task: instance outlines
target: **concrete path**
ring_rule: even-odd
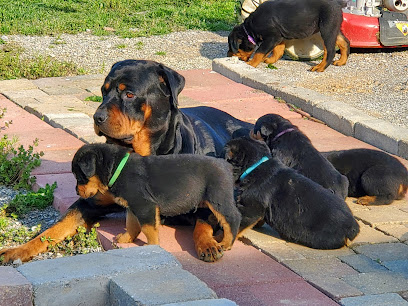
[[[161,247],[175,256],[182,268],[200,279],[222,299],[221,303],[233,301],[240,305],[273,305],[277,304],[330,305],[339,302],[345,305],[408,305],[408,235],[408,203],[406,199],[381,207],[362,207],[353,203],[353,199],[348,199],[348,203],[361,225],[361,232],[351,245],[338,250],[323,251],[311,249],[283,241],[267,226],[249,232],[243,241],[239,241],[218,263],[210,264],[199,261],[195,255],[192,239],[192,227],[162,227],[160,231]],[[84,142],[105,141],[102,137],[94,136],[91,116],[99,103],[83,101],[86,96],[99,95],[104,76],[93,75],[68,78],[50,78],[33,81],[23,80],[0,81],[0,105],[7,108],[6,120],[14,120],[7,133],[19,136],[20,142],[27,145],[39,137],[40,143],[38,149],[45,152],[42,165],[35,170],[38,187],[57,181],[58,187],[55,193],[55,207],[63,213],[77,197],[74,190],[75,182],[70,170],[70,163],[75,152]],[[219,74],[208,70],[180,71],[186,78],[186,86],[180,95],[180,107],[187,107],[203,105],[215,107],[225,111],[240,119],[253,122],[265,113],[277,113],[289,119],[307,134],[317,148],[322,151],[364,147],[374,148],[368,144],[349,136],[344,135],[325,125],[306,119],[267,93],[230,80]],[[102,243],[106,249],[112,248],[112,237],[124,229],[124,215],[115,215],[102,223],[99,231]],[[143,245],[146,239],[142,236],[135,244],[119,245],[123,247]],[[22,266],[20,270],[22,274],[30,263]],[[34,297],[41,297],[39,291],[34,290]],[[0,279],[0,291],[5,282]],[[407,167],[408,161],[401,159]],[[241,76],[241,80],[250,78]]]

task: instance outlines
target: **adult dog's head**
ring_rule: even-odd
[[[124,60],[113,65],[110,72],[107,76],[101,89],[103,98],[103,102],[96,111],[94,115],[94,127],[97,135],[106,137],[108,141],[132,147],[134,151],[144,156],[153,154],[155,141],[167,132],[169,119],[173,110],[177,110],[178,100],[178,95],[184,87],[185,79],[175,71],[163,65],[153,61],[139,60]]]
[[[228,40],[229,50],[227,54],[228,57],[236,56],[240,58],[240,59],[244,61],[248,61],[255,49],[256,45],[253,37],[249,35],[248,31],[245,27],[243,22],[241,25],[235,26],[229,35]]]

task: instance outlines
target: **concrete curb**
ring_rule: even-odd
[[[330,97],[305,88],[297,87],[287,84],[276,77],[268,73],[250,66],[234,57],[235,58],[226,58],[214,59],[212,63],[212,69],[236,82],[264,91],[268,93],[300,108],[315,118],[320,120],[335,130],[347,136],[352,136],[355,138],[377,147],[392,154],[408,159],[408,129],[397,126],[383,120],[372,117],[367,115],[362,111],[338,101]]]
[[[144,247],[111,250],[106,252],[30,262],[15,269],[10,267],[0,267],[0,305],[7,305],[108,305],[148,305],[185,304],[193,302],[197,305],[236,305],[236,303],[226,299],[218,299],[216,294],[207,285],[192,274],[182,269],[181,265],[175,257],[158,246],[146,246]]]

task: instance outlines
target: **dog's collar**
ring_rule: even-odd
[[[289,128],[277,134],[272,140],[272,142],[273,142],[280,137],[285,134],[291,132],[295,130],[295,128]]]
[[[269,160],[270,159],[266,156],[264,156],[257,162],[251,166],[246,170],[243,173],[240,177],[239,180],[242,180],[255,169],[260,165],[265,162]]]
[[[128,158],[129,158],[130,154],[128,151],[125,156],[122,159],[114,173],[110,180],[108,184],[108,187],[112,187],[113,185],[116,181],[124,167],[127,162]]]
[[[247,36],[248,40],[254,45],[256,46],[257,45],[255,39],[250,35],[249,34],[246,29],[244,25],[243,26],[244,31]]]

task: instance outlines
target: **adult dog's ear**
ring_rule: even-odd
[[[179,94],[183,89],[185,85],[185,78],[181,75],[175,71],[163,65],[160,65],[159,77],[159,81],[160,81],[162,85],[163,83],[169,92],[164,94],[170,94],[171,98],[170,104],[174,107],[178,107],[178,96]]]

